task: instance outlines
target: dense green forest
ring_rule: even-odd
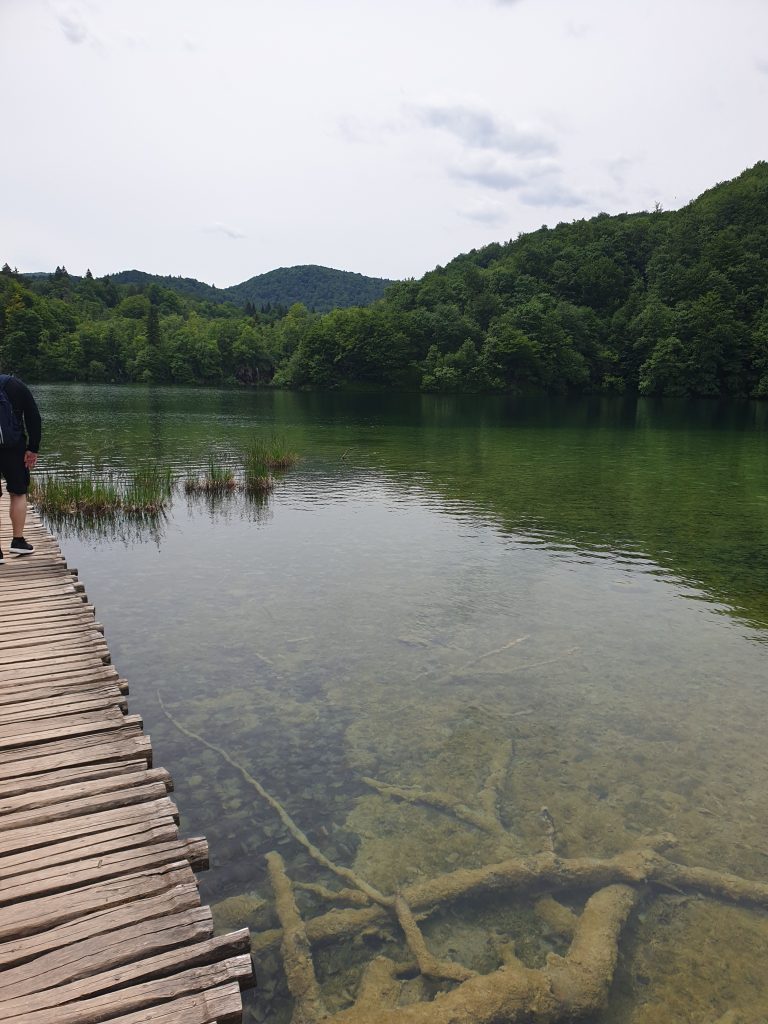
[[[229,303],[249,310],[264,307],[284,307],[284,311],[299,302],[312,311],[325,312],[335,308],[367,305],[381,298],[392,281],[314,265],[304,265],[287,268],[280,268],[251,278],[241,283],[225,288],[218,288],[192,278],[156,275],[137,270],[122,271],[109,276],[116,285],[129,284],[145,287],[155,284],[186,297],[220,304]],[[26,275],[32,279],[47,278],[47,274]]]
[[[313,312],[302,304],[259,303],[256,291],[237,297],[246,307],[175,289],[157,281],[73,278],[61,267],[53,275],[26,280],[6,265],[0,275],[0,366],[30,380],[141,381],[163,383],[273,383],[294,387],[320,388],[356,386],[478,392],[554,393],[638,390],[642,394],[768,396],[768,163],[762,161],[732,181],[718,185],[679,211],[607,215],[546,228],[465,254],[419,279],[393,283],[373,305]]]

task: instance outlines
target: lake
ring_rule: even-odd
[[[249,440],[278,433],[301,457],[264,503],[235,494],[213,501],[178,492],[168,518],[152,530],[55,528],[105,627],[114,662],[131,683],[130,709],[143,715],[158,763],[172,771],[184,834],[208,836],[213,864],[200,883],[221,927],[275,926],[263,855],[277,848],[294,880],[340,887],[309,858],[231,762],[172,726],[158,700],[182,726],[224,750],[275,796],[323,853],[386,892],[447,872],[544,850],[552,823],[560,856],[607,856],[637,845],[642,834],[675,833],[674,860],[768,880],[768,405],[759,403],[344,394],[45,385],[35,389],[44,417],[43,470],[116,470],[159,459],[182,477],[213,453],[234,465]],[[648,896],[626,932],[610,1006],[599,1022],[714,1022],[733,1009],[747,1022],[768,1019],[768,914],[672,892]],[[465,900],[423,923],[431,949],[485,972],[498,966],[498,943],[512,935],[519,957],[533,967],[560,944],[525,900]],[[331,1008],[340,1009],[354,992],[363,962],[380,953],[406,958],[393,929],[322,948],[317,965]],[[288,1022],[291,1009],[275,950],[256,957],[260,990],[246,997],[248,1021]],[[500,830],[486,832],[428,798],[435,793],[496,815]],[[300,903],[307,917],[330,908],[318,894],[303,890]]]

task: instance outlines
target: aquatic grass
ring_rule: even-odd
[[[233,491],[238,487],[234,472],[211,455],[208,460],[207,470],[203,476],[188,476],[184,483],[185,493],[190,494],[222,495]]]
[[[285,439],[274,434],[267,440],[254,440],[246,453],[247,458],[252,455],[261,459],[268,468],[282,470],[293,467],[298,461],[299,455],[290,449]]]
[[[42,513],[58,515],[108,515],[116,513],[121,507],[121,495],[112,477],[101,478],[85,477],[64,478],[50,474],[35,477],[32,483],[30,494],[34,503]]]
[[[171,470],[165,467],[151,466],[137,470],[129,476],[116,474],[94,474],[81,469],[79,475],[65,476],[54,474],[35,475],[31,483],[30,498],[42,514],[59,518],[76,517],[88,518],[157,516],[165,511],[172,495],[173,481]]]
[[[150,465],[135,471],[130,478],[122,498],[123,510],[143,514],[155,514],[164,510],[171,499],[173,492],[173,474],[171,468],[157,465]]]
[[[265,446],[259,441],[253,443],[245,453],[243,472],[244,476],[243,489],[249,496],[266,494],[274,488],[274,481],[270,473],[270,467]]]

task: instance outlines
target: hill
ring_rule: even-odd
[[[0,272],[0,366],[32,380],[101,380],[207,384],[274,381],[284,386],[310,388],[356,387],[543,394],[640,392],[647,395],[768,397],[768,163],[760,162],[733,180],[710,189],[681,210],[628,213],[563,223],[469,252],[415,280],[391,283],[380,300],[365,305],[388,284],[357,275],[315,267],[284,268],[223,290],[190,279],[158,277],[131,271],[105,278],[74,278],[62,266],[51,275],[24,278],[6,264]]]
[[[277,381],[294,386],[331,386],[358,381],[439,391],[492,391],[553,393],[638,390],[643,394],[768,396],[768,163],[760,162],[733,180],[717,185],[680,210],[599,216],[537,231],[466,253],[418,280],[397,283],[389,289],[383,302],[368,310],[331,313],[307,330],[278,374]]]
[[[367,305],[381,298],[392,280],[367,277],[361,274],[312,265],[277,269],[251,278],[239,284],[224,288],[217,288],[189,278],[152,275],[137,270],[125,271],[109,275],[116,284],[158,285],[194,299],[221,303],[230,302],[243,309],[249,304],[257,309],[267,306],[281,306],[287,308],[296,303],[301,303],[311,310],[325,312],[335,308]]]
[[[295,303],[301,303],[309,309],[324,312],[332,309],[369,305],[382,297],[387,287],[395,282],[385,279],[367,277],[357,273],[342,271],[314,265],[305,265],[277,269],[250,279],[241,284],[229,287],[223,291],[236,305],[244,306],[249,302],[258,309],[267,304],[289,307]]]

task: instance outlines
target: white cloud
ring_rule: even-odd
[[[248,237],[245,233],[222,223],[217,222],[212,224],[204,226],[202,230],[208,233],[220,234],[231,239],[243,239]]]
[[[87,40],[89,36],[89,32],[87,27],[81,17],[75,11],[71,10],[58,13],[57,17],[60,25],[65,36],[68,41],[76,45],[81,44]]]
[[[520,193],[520,201],[526,205],[531,206],[562,207],[583,207],[589,202],[585,197],[573,191],[560,183],[555,182],[550,185],[543,185]]]
[[[478,198],[458,210],[459,215],[464,218],[486,224],[499,225],[508,218],[508,209],[499,202],[483,198]]]
[[[541,132],[526,127],[500,123],[493,113],[457,104],[448,106],[442,105],[425,105],[416,111],[423,125],[446,131],[471,148],[487,149],[529,157],[553,154],[557,151],[557,146],[553,139]]]

